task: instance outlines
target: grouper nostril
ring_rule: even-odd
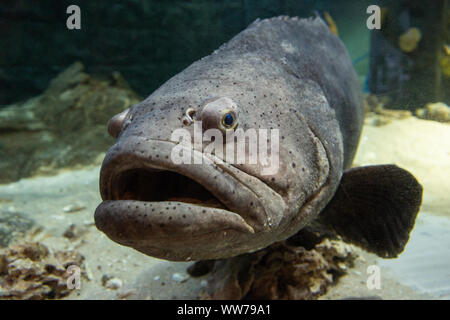
[[[117,138],[119,134],[126,117],[128,113],[129,109],[127,109],[116,115],[110,119],[107,126],[108,130],[108,132],[113,138]]]

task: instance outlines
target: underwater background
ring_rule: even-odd
[[[0,6],[0,248],[0,298],[30,299],[55,298],[199,298],[204,279],[191,279],[185,273],[186,265],[153,259],[114,244],[93,226],[93,213],[100,200],[98,189],[98,170],[105,153],[114,140],[107,133],[106,124],[111,117],[146,97],[165,82],[197,60],[211,53],[256,20],[282,15],[305,17],[319,15],[347,47],[361,84],[367,116],[355,165],[396,163],[410,170],[424,186],[424,202],[407,250],[398,260],[382,261],[355,248],[352,262],[329,266],[342,278],[340,285],[328,290],[334,281],[322,280],[324,270],[317,273],[322,282],[318,291],[311,290],[301,298],[342,298],[355,295],[374,295],[389,299],[450,299],[450,107],[450,4],[448,0],[423,1],[415,0],[380,1],[371,0],[202,0],[182,1],[132,0],[110,1],[2,0]],[[376,264],[384,268],[388,285],[377,291],[370,291],[364,286],[368,264]],[[79,291],[68,290],[65,285],[67,267],[73,263],[83,266],[83,275],[86,285]],[[68,30],[66,24],[69,14],[65,11],[72,4],[81,8],[81,30]],[[381,7],[381,30],[369,30],[366,24],[370,14],[365,11],[370,4]],[[345,262],[348,257],[347,248],[336,253],[327,247],[322,253],[332,261],[336,254]],[[30,268],[30,261],[41,266]],[[310,266],[311,270],[319,267],[317,263]],[[33,258],[24,253],[32,250]],[[102,250],[107,257],[98,256]],[[52,271],[44,269],[50,264]]]
[[[364,13],[370,1],[296,1],[292,0],[272,1],[268,0],[192,1],[151,1],[129,0],[107,2],[103,1],[59,1],[45,0],[38,2],[5,0],[0,4],[1,24],[1,46],[8,49],[0,52],[0,64],[2,71],[0,77],[1,91],[0,104],[5,105],[37,94],[43,91],[54,76],[75,61],[81,60],[90,74],[107,74],[113,71],[119,71],[139,95],[146,96],[171,77],[181,71],[193,62],[209,54],[244,29],[257,18],[267,18],[283,14],[304,17],[323,12],[329,12],[338,25],[341,38],[346,44],[354,60],[369,53],[369,30],[364,28],[366,17]],[[78,4],[82,10],[82,30],[68,32],[65,22],[67,18],[66,9],[70,4]],[[357,66],[360,76],[368,73],[368,58]]]

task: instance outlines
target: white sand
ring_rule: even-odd
[[[450,217],[450,125],[433,121],[423,120],[412,117],[404,120],[396,120],[389,124],[381,127],[368,126],[364,127],[357,156],[354,162],[355,166],[364,165],[393,163],[412,172],[424,187],[423,210],[435,214]]]

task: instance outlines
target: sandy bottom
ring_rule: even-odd
[[[394,163],[411,171],[424,186],[424,203],[413,233],[405,251],[399,258],[392,260],[383,260],[371,254],[358,250],[360,255],[355,264],[322,299],[339,299],[357,297],[392,299],[450,299],[450,196],[450,126],[434,122],[412,118],[404,120],[397,120],[383,127],[365,126],[355,165]],[[81,289],[73,291],[66,299],[200,299],[206,283],[202,278],[191,278],[186,273],[186,267],[192,263],[175,263],[152,258],[116,244],[96,229],[93,219],[93,212],[101,200],[98,189],[99,166],[76,171],[67,171],[52,177],[37,177],[6,185],[0,185],[0,211],[18,212],[32,219],[42,227],[42,231],[36,234],[33,240],[40,241],[52,249],[77,249],[85,258],[86,276],[82,278]],[[367,286],[371,275],[369,266],[379,266],[380,278],[380,288]],[[104,286],[105,279],[117,278],[118,289],[109,289]],[[62,235],[73,224],[76,238],[67,238]],[[73,212],[67,212],[67,206],[80,209]]]

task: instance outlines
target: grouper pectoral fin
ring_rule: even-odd
[[[344,240],[355,244],[384,258],[395,258],[402,252],[408,240],[422,201],[422,187],[411,173],[394,165],[376,165],[354,168],[346,171],[334,196],[324,210],[320,213],[319,222],[338,233]]]

